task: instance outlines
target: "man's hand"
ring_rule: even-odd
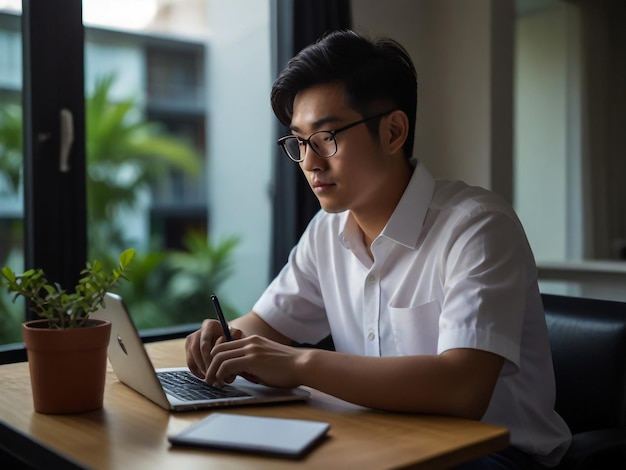
[[[217,341],[210,353],[211,359],[205,378],[208,383],[220,386],[233,381],[238,374],[254,382],[275,387],[291,388],[302,384],[301,376],[299,365],[304,357],[308,354],[308,350],[285,345],[257,335],[254,335],[229,342]]]
[[[185,346],[188,367],[193,374],[201,378],[205,378],[207,371],[213,359],[211,352],[216,344],[220,344],[226,341],[221,325],[218,321],[208,319],[203,321],[201,328],[195,332],[187,336]],[[230,330],[233,339],[238,339],[242,338],[243,334],[240,330],[231,327]]]

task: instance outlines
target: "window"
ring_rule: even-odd
[[[78,253],[83,267],[86,257],[114,257],[123,247],[134,246],[138,251],[130,281],[119,287],[138,326],[144,328],[194,323],[212,314],[208,296],[216,289],[228,316],[246,313],[267,284],[269,277],[272,162],[275,154],[274,121],[268,98],[272,79],[270,49],[270,1],[242,0],[231,2],[213,0],[172,2],[166,11],[157,11],[141,32],[84,22],[84,79],[86,122],[87,255]],[[2,243],[0,264],[10,263],[17,272],[23,268],[21,190],[1,193],[0,236],[11,244]],[[10,71],[21,70],[19,12],[0,12],[0,47],[8,48],[10,54],[0,54],[1,60],[16,60]],[[19,326],[24,317],[23,307],[12,305],[5,292],[0,293],[1,306],[13,309],[12,326],[1,325],[0,344],[21,341]],[[19,76],[11,74],[9,82],[0,73],[0,101],[21,103]],[[116,133],[104,138],[103,134],[116,115]],[[97,108],[96,97],[104,97],[105,107]],[[6,184],[6,168],[0,168],[0,173]],[[92,13],[84,0],[84,15]],[[73,203],[85,207],[85,199]],[[75,6],[77,0],[62,0]],[[62,11],[65,6],[57,3],[55,8]]]

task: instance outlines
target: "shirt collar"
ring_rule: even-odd
[[[410,180],[400,200],[380,236],[388,238],[409,248],[415,247],[434,193],[435,181],[425,166],[416,160],[410,161],[415,168]],[[360,230],[351,215],[347,215],[343,229],[339,234],[339,239],[344,247],[350,248],[350,240],[354,237],[360,238]]]
[[[418,237],[425,220],[427,212],[433,196],[435,187],[435,180],[424,165],[415,161],[415,169],[407,187],[381,235],[409,248],[416,248]]]

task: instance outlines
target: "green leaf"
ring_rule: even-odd
[[[51,296],[57,293],[57,290],[52,286],[48,284],[47,284],[42,287],[48,292],[48,294]]]
[[[126,250],[122,252],[119,258],[120,264],[121,269],[124,270],[127,268],[135,256],[135,250],[131,248]]]
[[[2,268],[2,276],[10,282],[15,282],[16,278],[15,274],[10,267],[6,266]]]

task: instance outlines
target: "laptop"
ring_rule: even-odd
[[[114,372],[120,381],[160,406],[171,411],[195,410],[216,407],[238,406],[265,403],[304,400],[310,398],[310,393],[302,388],[286,389],[269,387],[252,383],[239,376],[230,384],[223,387],[213,387],[193,375],[187,367],[155,369],[148,355],[141,339],[122,298],[118,294],[107,293],[104,300],[105,307],[90,315],[91,318],[109,320],[112,324],[111,334],[108,350],[108,356]]]

